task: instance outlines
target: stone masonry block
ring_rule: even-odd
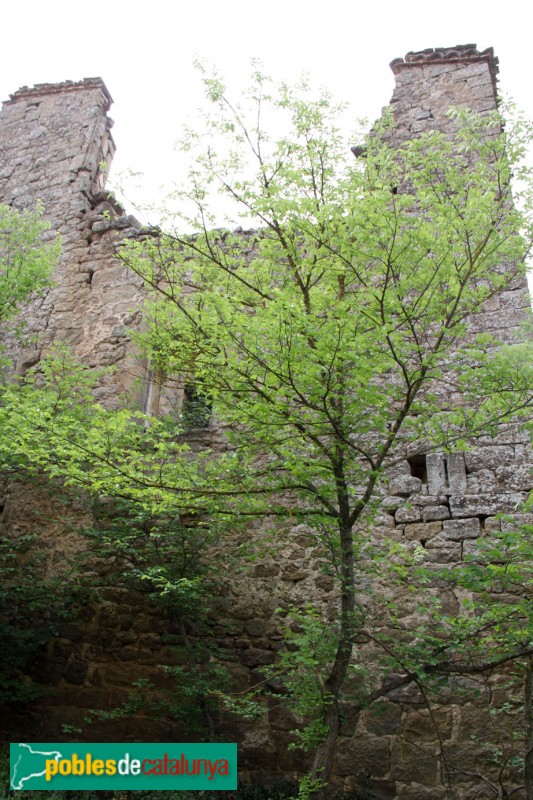
[[[451,709],[441,708],[433,710],[431,716],[426,709],[412,709],[407,712],[403,728],[404,734],[415,741],[433,741],[441,738],[450,739],[452,731],[452,714]]]
[[[459,542],[452,541],[448,540],[441,536],[428,540],[425,546],[428,552],[427,559],[434,564],[443,564],[456,563],[460,561],[462,556],[461,546]]]
[[[410,502],[414,505],[425,507],[433,506],[437,506],[444,505],[448,503],[448,499],[446,495],[416,495],[410,498]]]
[[[471,539],[478,538],[481,534],[481,527],[479,518],[472,518],[470,519],[449,520],[443,521],[443,536],[447,539],[453,541],[460,541],[464,539]]]
[[[527,494],[523,493],[503,493],[501,494],[494,494],[470,495],[454,497],[450,497],[450,507],[452,518],[463,518],[479,516],[493,516],[499,513],[504,513],[511,512],[521,509],[527,498]]]
[[[408,506],[400,508],[396,511],[395,518],[397,523],[411,523],[420,521],[422,518],[421,508],[414,506]]]
[[[335,772],[340,776],[357,775],[363,773],[376,777],[386,776],[389,770],[390,744],[388,737],[370,737],[347,737],[340,740],[337,751]]]
[[[466,478],[465,459],[463,453],[453,453],[447,456],[448,477],[449,487],[452,494],[464,494],[466,490]]]
[[[423,509],[423,518],[424,522],[427,522],[441,520],[446,520],[450,518],[450,512],[448,507],[444,505],[437,506],[429,506]]]
[[[419,493],[421,490],[422,483],[420,479],[413,476],[404,475],[406,476],[400,476],[392,480],[389,485],[389,491],[391,495],[395,495],[408,496],[413,493]]]
[[[408,783],[415,782],[426,784],[434,784],[437,776],[437,768],[438,764],[435,756],[420,750],[420,748],[402,742],[393,744],[391,755],[391,762],[390,777],[395,780]]]
[[[489,446],[481,448],[477,448],[468,453],[464,456],[466,466],[469,472],[474,472],[488,468],[493,470],[505,464],[513,463],[514,457],[514,447],[511,445]]]
[[[428,495],[434,495],[447,494],[448,492],[446,477],[444,457],[442,454],[428,454],[426,458],[428,485]]]
[[[425,541],[439,535],[442,530],[442,522],[438,521],[434,521],[436,522],[418,523],[407,525],[404,530],[404,537],[410,541]]]

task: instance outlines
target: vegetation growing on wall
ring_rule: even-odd
[[[29,533],[15,538],[3,537],[0,541],[0,634],[3,650],[0,672],[0,705],[4,708],[26,702],[40,691],[25,679],[24,670],[57,628],[58,623],[65,611],[65,600],[54,581],[47,579],[41,557],[32,550],[37,534]],[[42,208],[20,212],[9,206],[0,204],[0,324],[10,321],[31,294],[41,291],[50,285],[51,275],[60,252],[57,237],[47,234],[50,226],[42,217]],[[10,452],[9,432],[0,426],[0,471],[6,485],[20,474],[18,470],[24,461]],[[55,594],[56,602],[50,603],[50,594]],[[7,366],[7,359],[1,358],[2,366]],[[4,502],[2,497],[0,507],[3,512]],[[0,405],[3,400],[0,388]]]
[[[162,645],[171,646],[178,664],[161,666],[156,670],[157,685],[148,679],[140,679],[133,688],[126,703],[113,709],[93,714],[97,719],[116,719],[142,712],[159,718],[181,721],[188,735],[200,740],[213,741],[215,734],[213,718],[218,706],[218,693],[224,689],[227,678],[220,654],[209,636],[209,623],[213,595],[217,594],[220,578],[206,560],[206,552],[216,536],[215,526],[209,526],[206,520],[186,518],[162,513],[156,515],[143,509],[142,505],[107,496],[96,499],[93,508],[94,527],[83,532],[88,539],[88,549],[83,553],[79,567],[82,582],[84,565],[88,556],[95,564],[95,571],[88,580],[95,600],[104,592],[127,589],[149,599],[158,617],[165,621],[166,630],[162,636]]]
[[[21,304],[28,299],[32,293],[41,291],[49,285],[53,268],[59,256],[59,243],[55,235],[48,235],[48,243],[44,237],[51,226],[42,218],[42,207],[38,206],[35,211],[20,211],[0,203],[0,322],[12,319],[19,309]]]

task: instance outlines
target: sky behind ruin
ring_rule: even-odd
[[[231,84],[241,87],[252,57],[259,57],[273,77],[293,81],[306,71],[315,85],[328,87],[338,99],[349,101],[356,117],[376,118],[393,93],[393,76],[388,62],[410,50],[475,43],[482,49],[492,45],[500,59],[500,91],[512,96],[529,117],[533,118],[532,68],[528,56],[533,19],[533,4],[512,0],[499,4],[486,0],[447,0],[441,3],[418,0],[381,0],[344,3],[339,0],[272,0],[260,3],[249,0],[153,0],[144,3],[139,0],[91,0],[90,4],[65,0],[17,0],[1,5],[0,98],[5,99],[20,86],[102,76],[115,101],[110,113],[115,122],[113,133],[117,146],[113,174],[129,169],[144,173],[144,177],[128,184],[132,202],[156,199],[159,186],[179,177],[179,162],[173,147],[183,124],[191,122],[202,99],[202,88],[192,61],[198,56],[216,65]]]

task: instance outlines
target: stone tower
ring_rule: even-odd
[[[87,366],[117,365],[119,370],[115,378],[106,378],[99,390],[101,399],[109,401],[132,384],[132,364],[128,361],[125,325],[131,325],[138,310],[140,299],[139,285],[113,259],[113,232],[118,228],[123,233],[138,226],[103,189],[115,149],[111,133],[112,121],[107,115],[112,99],[101,78],[90,78],[82,81],[57,84],[39,84],[32,88],[22,87],[3,104],[0,126],[0,200],[17,208],[31,208],[40,200],[53,230],[61,235],[63,256],[54,276],[54,285],[45,295],[29,305],[24,315],[26,325],[24,347],[7,339],[10,350],[16,354],[16,369],[21,374],[38,362],[53,344],[66,343]]]

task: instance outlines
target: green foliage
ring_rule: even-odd
[[[44,237],[50,226],[42,217],[42,207],[37,207],[36,211],[18,211],[6,205],[0,204],[0,321],[10,320],[17,312],[21,304],[34,292],[38,292],[49,286],[53,267],[59,256],[59,243],[56,237]]]
[[[108,585],[120,581],[121,585],[139,590],[147,593],[174,615],[204,618],[203,607],[210,580],[209,566],[201,560],[207,548],[212,542],[215,533],[205,520],[192,518],[182,519],[177,515],[159,514],[153,515],[146,511],[142,505],[118,498],[108,496],[94,499],[92,508],[93,528],[83,530],[88,539],[91,554],[101,560],[100,569],[103,582]]]
[[[180,417],[180,421],[184,431],[199,429],[204,429],[208,427],[212,414],[211,401],[204,395],[197,393],[194,385],[189,383],[185,387],[185,396],[182,411]]]
[[[323,721],[325,708],[331,699],[325,685],[330,667],[334,660],[336,649],[338,645],[339,631],[337,626],[325,623],[316,608],[310,605],[303,609],[291,609],[284,632],[287,649],[281,652],[273,674],[279,674],[291,696],[291,705],[295,713],[305,719],[305,724],[295,732],[297,743],[289,746],[292,750],[296,746],[307,751],[315,748],[328,731]]]

